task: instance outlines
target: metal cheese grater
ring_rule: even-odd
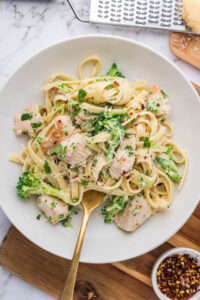
[[[89,0],[67,0],[77,18],[82,22],[86,22],[108,24],[124,26],[128,26],[144,28],[159,29],[181,32],[189,33],[193,32],[188,28],[186,26],[182,18],[182,12],[183,0]]]

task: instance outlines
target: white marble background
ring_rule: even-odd
[[[177,65],[181,68],[188,78],[196,83],[200,83],[200,71],[180,60],[171,53],[169,46],[169,33],[155,31],[127,28],[123,28],[91,24],[82,24],[75,18],[66,1],[62,0],[18,0],[14,1],[6,0],[1,0],[0,5],[0,88],[4,85],[10,75],[30,56],[41,48],[47,45],[72,36],[91,33],[95,34],[102,33],[122,36],[142,42],[150,46],[165,55]],[[8,273],[0,267],[0,300],[12,300],[16,299],[25,300],[45,300],[53,298],[45,294],[26,283]],[[10,225],[8,220],[0,208],[0,243],[6,233]]]

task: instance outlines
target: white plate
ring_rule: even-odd
[[[200,140],[199,136],[200,122],[200,111],[199,98],[193,87],[176,66],[165,58],[149,48],[139,43],[130,40],[117,37],[99,35],[97,36],[83,36],[64,41],[49,47],[38,53],[26,62],[12,77],[5,86],[0,95],[1,106],[0,113],[1,143],[0,160],[1,170],[0,174],[1,190],[1,204],[4,211],[12,223],[30,240],[42,248],[64,258],[71,259],[77,238],[81,220],[81,215],[75,216],[73,221],[75,229],[65,228],[61,225],[53,227],[43,219],[39,221],[36,218],[38,211],[35,204],[35,199],[24,201],[17,197],[15,187],[22,168],[6,160],[9,153],[18,153],[25,142],[25,137],[17,138],[13,132],[13,115],[32,103],[44,104],[44,96],[40,89],[48,75],[57,71],[77,77],[77,68],[80,61],[88,55],[96,53],[102,59],[102,73],[108,70],[112,62],[117,62],[128,79],[147,79],[151,84],[156,83],[162,87],[170,96],[172,107],[171,119],[175,125],[174,140],[189,153],[189,168],[186,180],[182,190],[175,193],[173,204],[171,208],[153,217],[133,233],[125,233],[114,225],[104,224],[102,217],[93,215],[89,223],[81,255],[81,262],[102,263],[119,261],[135,257],[151,250],[169,239],[186,221],[190,216],[198,203],[200,191]]]

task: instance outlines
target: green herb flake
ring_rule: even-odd
[[[41,216],[41,214],[40,214],[35,218],[38,220],[40,220]]]
[[[52,172],[50,167],[47,161],[45,159],[44,168],[45,172],[48,174],[50,174]]]
[[[86,97],[87,93],[85,90],[81,89],[80,89],[78,93],[78,97],[81,102],[83,102],[85,97]]]
[[[143,142],[144,142],[144,147],[149,148],[151,147],[151,144],[148,137],[146,137]]]
[[[32,128],[34,129],[39,128],[42,124],[42,122],[38,122],[40,123],[31,123]]]
[[[66,147],[62,148],[64,147],[60,144],[56,146],[53,150],[54,153],[58,154],[62,154],[64,151]]]
[[[21,117],[21,121],[30,120],[32,119],[32,114],[26,113],[24,114],[22,114]]]
[[[161,123],[164,123],[166,119],[164,117],[161,119]]]
[[[64,214],[61,214],[57,217],[60,219],[64,218]]]
[[[125,150],[133,150],[133,149],[131,145],[126,145],[125,148]]]
[[[57,205],[55,201],[52,201],[51,204],[51,209],[54,209],[56,206]]]
[[[40,144],[43,139],[42,137],[38,136],[37,138],[37,142]]]
[[[129,157],[133,155],[135,153],[132,151],[130,151],[128,155]]]
[[[168,96],[162,89],[161,92],[164,98],[167,98]]]
[[[67,135],[68,135],[68,131],[66,130],[64,130],[64,134]]]
[[[81,179],[81,183],[85,188],[88,184],[88,181],[84,179]]]
[[[69,87],[65,86],[67,85],[63,83],[63,84],[58,85],[58,90],[65,93],[69,93],[70,91]]]

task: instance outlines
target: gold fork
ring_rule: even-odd
[[[84,215],[76,246],[73,257],[68,275],[65,282],[63,290],[59,298],[59,300],[72,300],[73,298],[74,289],[77,272],[79,263],[80,255],[82,247],[83,241],[89,218],[93,210],[101,205],[103,198],[103,194],[99,192],[95,191],[89,191],[85,193],[82,200],[82,204],[84,208]]]

